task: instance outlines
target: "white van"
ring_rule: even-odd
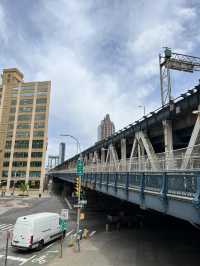
[[[41,249],[45,243],[46,243],[62,236],[66,232],[62,232],[60,227],[61,219],[62,219],[59,214],[55,213],[54,213],[42,212],[44,213],[40,213],[19,217],[16,222],[14,227],[11,245],[16,248],[21,249],[29,249],[36,248]]]

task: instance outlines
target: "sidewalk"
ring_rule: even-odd
[[[63,252],[63,258],[57,258],[53,260],[50,264],[50,266],[72,266],[70,265],[77,266],[114,266],[114,264],[110,263],[108,259],[102,254],[101,253],[100,249],[94,245],[92,241],[90,239],[88,240],[81,240],[81,252],[76,252],[74,248],[75,247],[64,247]]]
[[[75,251],[74,247],[67,247],[64,244],[63,253],[63,258],[56,257],[52,262],[47,265],[52,266],[112,266],[136,266],[136,258],[135,249],[137,246],[134,235],[135,233],[131,230],[126,230],[120,232],[116,231],[106,232],[104,231],[98,232],[90,238],[86,240],[82,239],[80,243],[81,249],[80,253]],[[148,265],[153,266],[152,263]]]

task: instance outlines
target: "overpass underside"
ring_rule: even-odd
[[[120,198],[137,204],[144,208],[149,208],[175,216],[185,220],[200,224],[200,213],[199,209],[200,205],[200,142],[199,138],[200,126],[200,86],[196,86],[194,89],[190,90],[165,106],[153,112],[102,141],[98,142],[93,146],[82,152],[85,172],[82,185]],[[61,179],[72,182],[76,172],[76,161],[80,155],[76,155],[51,171],[51,175],[56,176]]]

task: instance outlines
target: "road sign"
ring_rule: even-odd
[[[82,204],[78,204],[74,205],[74,208],[83,208],[85,206]]]
[[[78,159],[76,167],[77,167],[77,174],[78,176],[82,176],[83,174],[83,160],[79,159]]]
[[[67,229],[67,223],[65,219],[60,218],[59,223],[59,224],[61,231],[63,231]]]
[[[69,218],[69,210],[67,209],[62,209],[61,212],[61,216],[66,220],[70,219]]]
[[[80,200],[80,204],[85,205],[87,204],[87,200]]]

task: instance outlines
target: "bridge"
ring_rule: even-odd
[[[150,209],[180,218],[195,224],[200,224],[200,143],[199,139],[200,123],[200,85],[197,85],[162,107],[150,113],[107,138],[96,143],[81,153],[84,163],[84,174],[82,180],[82,186],[131,202],[138,205],[143,209]],[[73,183],[76,175],[76,163],[80,155],[78,154],[56,167],[49,172],[55,182]]]

